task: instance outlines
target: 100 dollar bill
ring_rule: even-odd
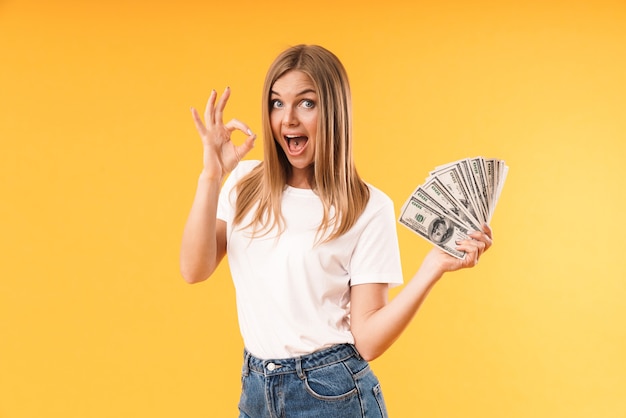
[[[438,178],[431,177],[424,186],[419,186],[414,192],[412,196],[423,201],[426,205],[438,210],[449,217],[457,221],[462,225],[473,230],[480,230],[480,222],[473,217],[469,211],[452,196]]]
[[[412,196],[405,204],[402,209],[399,219],[400,223],[428,241],[434,244],[450,255],[462,259],[465,257],[465,252],[456,250],[456,241],[460,241],[470,239],[466,228],[452,219],[443,215],[435,209],[425,204]]]

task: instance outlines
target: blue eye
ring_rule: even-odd
[[[270,108],[280,108],[284,105],[283,104],[280,100],[276,99],[270,101]]]
[[[308,108],[314,108],[315,106],[315,102],[311,100],[307,99],[306,99],[302,101],[302,103],[303,107]]]

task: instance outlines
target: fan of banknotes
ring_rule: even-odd
[[[508,167],[502,159],[475,157],[461,160],[440,166],[431,171],[424,184],[418,186],[402,207],[399,218],[399,222],[414,232],[453,256],[461,259],[465,258],[465,253],[455,249],[456,241],[468,239],[468,231],[482,230],[481,225],[490,222],[499,198],[508,173]]]

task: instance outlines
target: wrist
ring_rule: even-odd
[[[435,251],[431,251],[424,260],[418,271],[416,275],[421,277],[425,281],[429,282],[430,284],[434,284],[442,278],[446,271],[442,265],[437,259],[434,255]]]
[[[219,174],[203,169],[199,177],[199,182],[205,182],[209,183],[214,182],[218,183],[221,185],[223,179],[223,175]]]

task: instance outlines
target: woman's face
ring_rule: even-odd
[[[275,81],[270,91],[270,122],[274,139],[283,150],[293,168],[292,178],[287,180],[290,185],[298,187],[308,187],[308,179],[313,168],[317,130],[318,116],[318,96],[313,83],[309,76],[299,70],[293,70],[286,73]]]

